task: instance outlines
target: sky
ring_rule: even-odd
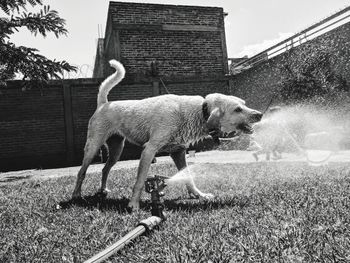
[[[225,19],[225,28],[228,57],[240,57],[246,55],[251,56],[279,42],[342,9],[350,5],[350,0],[224,0],[217,0],[213,1],[205,0],[135,0],[131,1],[125,0],[119,0],[119,2],[129,2],[184,5],[213,6],[224,8],[224,12],[228,13]],[[58,39],[51,34],[45,38],[38,36],[34,37],[24,29],[11,37],[11,41],[18,45],[23,45],[37,48],[44,55],[51,59],[65,60],[72,64],[80,66],[86,66],[92,69],[96,50],[96,42],[99,35],[98,27],[102,27],[104,36],[109,0],[43,0],[45,5],[50,5],[51,9],[58,11],[60,16],[66,20],[66,27],[70,33],[66,36],[62,36]],[[0,12],[0,16],[5,15]]]

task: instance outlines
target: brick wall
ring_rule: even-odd
[[[138,3],[110,2],[109,12],[111,13],[113,23],[128,24],[134,23],[137,24],[148,24],[155,25],[164,24],[193,25],[216,26],[223,26],[222,8],[216,7],[187,6],[175,5],[146,4]]]
[[[31,166],[31,163],[37,163],[39,168],[41,162],[50,159],[54,165],[63,161],[65,154],[65,134],[63,100],[63,94],[60,86],[53,85],[40,91],[40,89],[23,91],[17,88],[20,83],[16,82],[10,84],[9,88],[1,90],[0,101],[0,170],[13,167],[23,168]]]
[[[89,119],[96,109],[96,100],[98,89],[101,79],[77,79],[75,80],[53,81],[41,89],[22,91],[23,83],[18,81],[9,82],[8,87],[1,90],[0,99],[0,171],[15,170],[30,168],[42,168],[61,167],[81,164],[87,131],[87,127]],[[161,84],[152,82],[134,83],[125,81],[111,91],[108,98],[112,100],[141,99],[155,95],[167,93]],[[212,92],[228,92],[227,81],[218,79],[216,80],[195,80],[191,82],[165,83],[168,91],[175,94],[200,95],[205,95]],[[139,158],[142,148],[131,144],[127,143],[121,156],[122,160]]]
[[[151,63],[155,62],[158,68],[159,77],[170,79],[181,77],[216,76],[222,76],[228,72],[227,56],[224,27],[224,13],[222,8],[212,7],[184,6],[110,2],[106,29],[105,44],[105,61],[115,58],[121,60],[127,70],[127,79],[140,79],[151,76]],[[111,72],[110,68],[105,64],[106,74]]]
[[[151,62],[156,61],[160,75],[164,77],[179,76],[207,75],[206,76],[224,75],[223,60],[223,54],[221,48],[221,43],[220,32],[196,32],[192,31],[176,32],[149,31],[135,32],[120,30],[120,41],[121,59],[123,63],[128,70],[129,74],[145,76],[149,75]]]
[[[227,81],[220,79],[222,80],[210,81],[211,80],[205,81],[201,81],[193,82],[195,81],[180,83],[165,83],[166,87],[166,90],[160,83],[160,94],[167,94],[167,92],[174,94],[181,95],[199,95],[204,97],[208,94],[210,93],[214,93],[218,92],[219,93],[230,94]]]

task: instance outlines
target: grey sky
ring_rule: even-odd
[[[350,0],[234,0],[228,1],[220,0],[213,1],[205,0],[168,0],[164,1],[156,0],[140,0],[126,1],[121,0],[120,2],[132,2],[187,5],[214,6],[223,7],[228,14],[225,19],[227,48],[229,57],[246,54],[252,55],[276,42],[285,38],[313,24],[350,4]],[[32,36],[25,31],[20,30],[12,39],[17,45],[25,45],[37,48],[46,56],[60,60],[66,60],[73,64],[80,65],[87,64],[92,66],[96,49],[96,40],[98,36],[98,24],[105,28],[109,0],[44,0],[44,4],[49,4],[51,8],[57,10],[62,18],[66,19],[69,36],[57,39],[51,35],[46,38]]]

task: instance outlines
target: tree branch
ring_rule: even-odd
[[[0,9],[2,10],[8,15],[12,12],[16,10],[18,13],[21,8],[25,10],[26,9],[25,6],[29,3],[31,6],[42,5],[42,0],[0,0]]]
[[[13,29],[17,30],[17,28],[26,27],[29,31],[35,35],[39,33],[46,38],[47,32],[53,32],[57,37],[60,35],[65,35],[69,32],[65,28],[65,20],[59,17],[57,12],[54,10],[50,10],[49,6],[44,6],[44,9],[40,10],[40,12],[35,14],[29,13],[23,13],[21,16],[13,17],[9,20],[5,19],[0,19],[0,28],[2,32],[7,32],[4,34],[10,34],[14,33]]]
[[[46,81],[52,78],[60,79],[63,71],[75,71],[77,68],[71,65],[65,61],[61,61],[51,60],[37,53],[36,49],[21,46],[17,47],[12,43],[9,42],[4,44],[0,44],[0,55],[6,63],[6,64],[0,61],[0,81],[7,80],[3,78],[5,78],[10,72],[23,74],[29,79],[33,80]]]

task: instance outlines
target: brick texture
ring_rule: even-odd
[[[113,23],[130,24],[152,24],[156,25],[161,24],[195,25],[218,26],[223,26],[223,9],[218,7],[206,7],[192,6],[170,5],[149,4],[117,2],[110,2],[109,13],[111,14]]]
[[[160,75],[169,77],[174,76],[188,76],[199,75],[212,76],[224,74],[223,65],[223,56],[221,48],[220,36],[220,32],[162,32],[154,31],[132,32],[124,30],[120,32],[120,45],[122,57],[121,60],[129,70],[129,74],[135,74],[148,75],[150,70],[150,63],[156,61]],[[182,38],[181,42],[177,41]]]
[[[96,101],[99,85],[102,79],[79,79],[75,80],[65,80],[64,83],[70,87],[72,115],[73,127],[72,133],[73,137],[73,160],[68,160],[68,146],[66,140],[67,135],[64,102],[65,98],[63,94],[63,83],[59,81],[54,81],[40,90],[34,90],[22,91],[19,87],[24,86],[20,81],[9,82],[9,87],[1,90],[0,101],[0,171],[15,170],[29,168],[41,168],[62,167],[72,165],[80,165],[83,157],[83,151],[86,139],[88,122],[96,108]],[[166,88],[171,93],[181,95],[204,95],[214,92],[228,93],[227,81],[222,79],[214,81],[206,81],[200,80],[189,82],[165,82]],[[153,83],[123,83],[114,88],[109,95],[109,100],[143,99],[158,94],[167,94],[166,89],[160,84],[154,95]],[[121,160],[139,158],[142,148],[126,143]],[[96,161],[100,160],[97,156]]]
[[[172,93],[170,94],[185,95],[200,95],[204,97],[208,94],[211,93],[217,93],[215,92],[229,94],[229,91],[227,81],[223,80],[220,81],[218,81],[212,82],[214,81],[203,82],[197,81],[199,82],[181,83],[165,83],[166,88],[164,88],[161,83],[160,86],[160,94],[167,94],[167,92]]]
[[[105,61],[116,58],[121,60],[127,70],[127,79],[149,77],[151,73],[151,62],[156,63],[159,76],[169,79],[183,77],[204,76],[208,77],[215,76],[221,76],[227,73],[226,49],[224,29],[224,14],[222,8],[212,7],[183,6],[110,2],[105,40]],[[106,64],[106,74],[111,72]]]
[[[38,163],[38,167],[40,167],[40,161],[51,157],[55,161],[65,156],[65,134],[63,108],[62,89],[58,86],[51,86],[42,90],[29,90],[25,91],[15,88],[3,89],[0,98],[0,127],[0,169],[4,169],[12,167],[25,168],[34,160]]]

